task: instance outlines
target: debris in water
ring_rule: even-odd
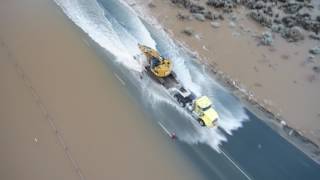
[[[192,18],[188,15],[181,12],[178,12],[177,17],[179,20],[191,20]]]
[[[233,32],[232,35],[234,37],[239,37],[241,34],[238,32]]]
[[[280,122],[282,127],[283,128],[288,125],[287,124],[284,120],[280,120],[282,121]]]
[[[149,9],[150,8],[156,8],[156,5],[151,2],[148,4]]]
[[[202,22],[205,21],[205,18],[203,14],[198,13],[194,13],[193,16],[195,19]]]
[[[236,26],[235,22],[231,21],[229,23],[229,27],[233,28],[237,27]]]
[[[195,37],[196,39],[201,40],[201,36],[198,34],[196,34]]]
[[[314,55],[316,55],[320,54],[320,47],[319,46],[315,46],[317,47],[311,48],[309,52]]]
[[[204,45],[203,44],[202,48],[207,51],[208,51],[207,47]]]
[[[295,27],[285,29],[282,33],[282,37],[286,39],[289,42],[296,42],[304,39],[304,32],[300,27],[294,26]]]
[[[265,31],[267,32],[263,32],[261,38],[260,42],[263,46],[264,45],[270,46],[272,44],[273,40],[272,33],[269,31]]]
[[[289,133],[289,136],[292,136],[293,132],[292,128]]]
[[[310,34],[309,37],[311,39],[320,41],[320,36],[315,34]]]
[[[182,29],[182,33],[183,33],[188,36],[192,36],[194,33],[194,31],[189,27],[185,28],[183,31]]]
[[[320,73],[320,66],[315,66],[312,68],[315,73]]]
[[[214,28],[219,28],[220,27],[220,23],[218,22],[211,22],[211,26]]]
[[[285,54],[281,55],[281,58],[284,60],[289,60],[291,58],[289,57],[291,56]]]

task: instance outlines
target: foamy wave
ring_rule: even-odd
[[[145,16],[146,12],[140,8],[138,14],[147,22],[151,24],[153,28],[156,28],[156,33],[147,29],[144,24],[140,21],[139,17],[133,9],[122,0],[110,0],[106,1],[100,0],[96,1],[80,0],[55,0],[69,18],[102,47],[115,56],[117,62],[124,64],[129,69],[141,72],[143,68],[140,61],[133,59],[133,56],[139,53],[136,43],[142,43],[154,48],[161,48],[164,52],[165,56],[171,58],[174,64],[174,71],[182,84],[193,92],[198,95],[207,95],[213,100],[220,117],[219,128],[211,129],[200,127],[197,121],[184,109],[179,106],[171,99],[169,95],[163,92],[163,88],[159,85],[153,86],[150,81],[142,80],[139,85],[143,94],[147,107],[151,107],[152,111],[158,114],[166,114],[174,109],[175,113],[171,112],[171,117],[163,116],[162,123],[166,124],[170,130],[176,132],[180,140],[190,144],[204,143],[208,145],[219,152],[219,145],[223,142],[227,141],[226,133],[232,136],[232,132],[241,127],[243,122],[247,119],[246,113],[240,103],[232,98],[226,90],[215,82],[201,67],[194,64],[188,54],[174,43],[174,42],[152,16]]]
[[[149,9],[142,6],[135,6],[135,9],[141,17],[147,22],[153,25],[157,30],[161,37],[159,40],[165,42],[161,45],[166,49],[164,53],[174,61],[174,71],[179,79],[180,82],[186,87],[198,95],[207,95],[214,100],[215,108],[218,112],[220,116],[220,120],[218,124],[220,129],[209,129],[200,127],[197,122],[192,117],[184,116],[194,124],[194,128],[183,130],[175,129],[179,134],[179,138],[184,141],[191,144],[203,143],[207,144],[215,150],[219,151],[219,145],[223,142],[227,141],[226,133],[232,136],[232,132],[242,127],[243,122],[248,119],[244,109],[240,103],[230,95],[230,93],[212,79],[204,70],[201,66],[196,67],[189,56],[179,47],[176,44],[163,29],[164,29],[158,21],[150,15],[147,16]],[[129,0],[132,4],[134,0]],[[158,45],[162,43],[157,41]],[[225,101],[232,101],[228,103]]]
[[[101,8],[97,1],[79,0],[54,0],[62,9],[67,16],[78,26],[92,38],[96,42],[102,47],[115,56],[117,61],[121,63],[131,70],[142,71],[141,65],[133,59],[133,55],[138,51],[132,52],[132,48],[126,47],[117,33],[113,28],[112,24],[105,16],[105,12],[103,8]]]

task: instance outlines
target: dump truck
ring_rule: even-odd
[[[153,79],[159,83],[166,88],[170,95],[180,106],[184,108],[198,121],[201,126],[208,127],[216,127],[219,117],[218,113],[214,110],[213,105],[210,99],[206,96],[202,96],[198,97],[193,93],[189,90],[184,87],[177,79],[176,74],[172,70],[172,64],[171,60],[160,55],[160,53],[156,50],[144,45],[138,44],[139,49],[146,58],[146,62],[145,69],[147,74]]]

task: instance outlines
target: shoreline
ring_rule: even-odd
[[[159,5],[161,7],[163,6],[157,1],[154,0],[149,2],[131,1],[129,3],[135,10],[134,6],[139,6],[140,9],[137,11],[145,11],[153,17],[150,19],[152,25],[156,19],[156,24],[161,26],[178,45],[191,55],[195,57],[200,63],[204,64],[214,79],[215,79],[231,92],[232,94],[245,104],[246,109],[247,108],[256,115],[260,118],[270,127],[292,144],[320,165],[320,149],[319,145],[310,138],[310,136],[306,135],[298,129],[294,127],[288,122],[285,120],[277,108],[269,104],[267,99],[262,100],[249,89],[243,83],[229,75],[220,68],[216,64],[209,61],[208,56],[204,55],[199,52],[194,48],[189,46],[191,44],[184,41],[184,38],[177,38],[177,34],[174,33],[167,24],[164,24],[166,17],[164,17],[163,22],[159,22],[156,15],[160,14],[152,12],[153,13],[147,12],[151,9],[157,9]],[[181,9],[179,10],[171,10],[180,13]],[[172,3],[168,1],[162,3]],[[173,4],[170,6],[174,6]]]

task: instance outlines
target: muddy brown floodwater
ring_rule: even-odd
[[[21,179],[28,180],[59,179],[193,179],[204,178],[195,169],[191,163],[183,157],[173,144],[158,128],[154,128],[141,110],[129,96],[125,88],[106,64],[85,41],[84,34],[66,18],[58,7],[51,0],[1,0],[0,5],[0,146],[0,179],[11,180]]]

